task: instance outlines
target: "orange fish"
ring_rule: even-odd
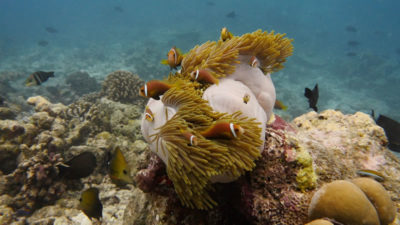
[[[223,27],[221,30],[221,40],[224,41],[231,39],[233,36],[234,35],[230,32],[228,30],[226,27]]]
[[[169,65],[171,70],[173,69],[177,69],[178,66],[180,66],[183,59],[183,56],[180,50],[174,46],[169,51],[167,55],[167,59],[162,60],[161,63],[167,65]]]
[[[204,82],[214,84],[218,84],[219,82],[219,80],[217,79],[206,70],[202,69],[198,70],[192,72],[190,75],[192,79],[200,82]]]
[[[145,108],[145,119],[150,122],[152,122],[154,119],[154,115],[150,108],[147,106]]]
[[[283,102],[279,100],[276,100],[275,103],[274,107],[275,109],[286,110],[287,108],[287,106],[283,104]]]
[[[210,127],[204,131],[200,132],[202,133],[200,134],[206,138],[227,138],[229,139],[236,138],[244,133],[244,129],[239,125],[227,122],[222,121],[214,123],[211,127]]]
[[[188,131],[183,131],[182,129],[182,134],[185,138],[188,142],[189,141],[190,144],[188,145],[192,146],[196,146],[198,142],[197,141],[197,137],[190,132]]]
[[[249,65],[254,68],[258,68],[260,64],[259,60],[254,56],[252,56],[250,60],[250,61]]]
[[[160,99],[160,95],[162,95],[172,87],[171,85],[166,83],[162,81],[156,80],[152,80],[146,83],[145,84],[145,85],[140,88],[139,92],[140,96],[146,97],[149,98],[155,98],[153,99],[158,100]]]

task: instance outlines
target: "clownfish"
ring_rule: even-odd
[[[279,100],[276,100],[275,103],[274,108],[277,109],[282,110],[286,110],[287,108],[287,106],[283,104],[283,102]]]
[[[258,68],[260,65],[260,63],[258,59],[256,58],[258,57],[252,56],[250,60],[250,61],[249,65],[254,68]]]
[[[169,51],[167,55],[167,59],[162,60],[160,64],[169,65],[171,70],[173,69],[177,69],[178,66],[180,66],[183,59],[183,57],[182,53],[179,49],[174,46]]]
[[[244,130],[240,125],[224,121],[215,123],[206,130],[201,132],[201,135],[205,137],[206,138],[226,138],[230,139],[237,138],[244,133]]]
[[[184,138],[188,141],[190,146],[196,146],[198,142],[197,139],[197,137],[191,133],[192,132],[181,130],[183,131],[181,131]]]
[[[198,69],[195,71],[191,72],[191,74],[190,75],[192,80],[196,80],[196,81],[209,83],[214,84],[218,84],[219,82],[220,81],[216,78],[206,70],[202,69]]]
[[[221,40],[224,41],[231,39],[233,36],[234,35],[230,32],[228,30],[226,27],[223,27],[221,30]]]
[[[246,93],[243,98],[243,101],[246,105],[250,100],[250,95]]]
[[[154,119],[154,115],[150,108],[147,106],[145,108],[145,119],[150,122],[152,122]]]
[[[144,97],[151,98],[158,100],[160,99],[160,95],[162,95],[172,87],[171,85],[166,83],[162,81],[156,80],[152,80],[148,82],[143,86],[141,87],[139,91],[139,95]]]

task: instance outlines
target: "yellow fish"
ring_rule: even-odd
[[[133,182],[132,178],[130,176],[130,171],[124,156],[119,148],[120,147],[117,147],[114,152],[113,156],[110,162],[109,174],[111,179],[113,183],[119,186],[122,186],[128,184],[132,184]]]
[[[234,35],[230,32],[228,30],[226,27],[223,27],[221,30],[221,40],[224,41],[231,39],[233,36]]]
[[[283,102],[279,100],[276,100],[275,103],[274,107],[275,109],[284,110],[284,111],[287,110],[287,106],[283,104]]]
[[[246,93],[243,98],[243,101],[246,105],[250,100],[250,95]]]
[[[101,202],[99,198],[99,190],[96,188],[90,188],[81,193],[81,198],[78,200],[80,201],[79,208],[81,210],[90,218],[95,218],[100,219],[102,216],[102,209],[103,207]]]

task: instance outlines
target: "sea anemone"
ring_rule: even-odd
[[[167,172],[183,205],[193,208],[204,209],[209,209],[217,204],[210,196],[209,191],[213,190],[212,182],[229,182],[236,179],[247,171],[251,171],[255,166],[255,160],[261,156],[265,137],[265,127],[268,121],[272,116],[272,111],[275,100],[275,89],[269,74],[280,69],[286,57],[290,55],[292,51],[291,39],[283,38],[284,35],[264,32],[258,31],[225,41],[207,42],[194,48],[188,52],[182,62],[182,70],[170,75],[164,81],[170,88],[160,96],[156,96],[148,101],[145,114],[151,111],[153,119],[149,120],[144,116],[142,120],[142,134],[150,145],[150,149],[158,155],[167,166]],[[199,70],[207,71],[207,75],[213,78],[211,83],[205,79],[201,81],[193,78],[193,73]],[[260,61],[259,67],[252,67],[249,59],[254,56]],[[192,142],[195,137],[196,141]]]

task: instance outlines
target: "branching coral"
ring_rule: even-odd
[[[142,101],[138,96],[139,86],[143,85],[143,81],[136,75],[130,72],[126,71],[115,71],[108,75],[102,85],[102,94],[113,101],[117,101],[125,103],[130,103],[134,104],[137,101]]]
[[[167,165],[167,172],[183,205],[200,209],[208,209],[213,207],[216,203],[209,194],[212,182],[229,182],[255,167],[255,160],[260,156],[260,152],[263,148],[265,126],[272,114],[272,110],[275,100],[275,89],[268,73],[281,69],[286,57],[290,55],[292,51],[291,41],[278,34],[263,32],[259,31],[225,41],[209,42],[194,48],[183,59],[181,71],[171,75],[165,80],[171,87],[161,97],[157,95],[148,102],[146,113],[153,113],[154,120],[147,120],[143,116],[142,125],[142,133],[146,140],[150,143],[152,151],[156,152]],[[202,83],[197,80],[199,74],[198,70],[206,71],[201,76],[212,76],[211,81],[219,78],[221,82],[208,82],[204,78]],[[206,135],[205,131],[218,124],[221,133],[213,137]],[[253,67],[250,63],[251,56],[257,57],[260,62],[260,68]],[[146,86],[142,89],[156,94],[155,86]],[[193,145],[192,138],[196,139]],[[246,95],[248,100],[243,100]]]

